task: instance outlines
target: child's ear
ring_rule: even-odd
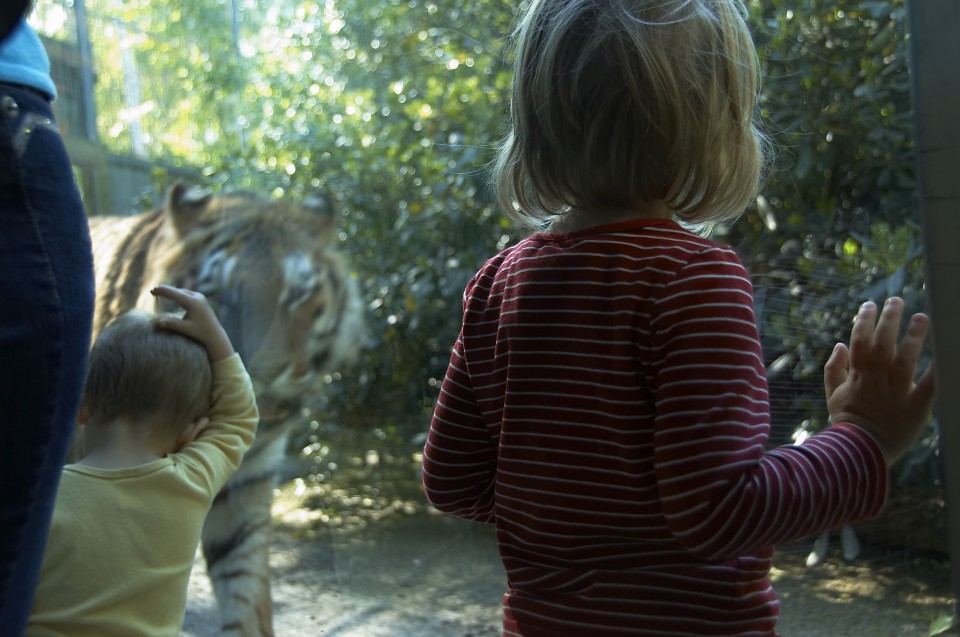
[[[201,417],[188,425],[179,436],[176,442],[175,451],[179,452],[187,445],[194,441],[205,428],[209,425],[210,421],[208,417]]]
[[[89,423],[89,411],[85,403],[81,403],[76,416],[76,428],[74,434],[74,438],[71,444],[70,455],[76,454],[76,458],[70,460],[68,457],[68,462],[75,462],[86,455],[85,442],[86,425]]]

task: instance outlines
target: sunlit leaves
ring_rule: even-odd
[[[367,298],[370,327],[364,383],[353,385],[353,403],[392,392],[405,398],[391,403],[390,410],[417,410],[423,407],[428,378],[442,374],[459,319],[459,301],[464,284],[482,259],[493,251],[504,230],[494,230],[497,216],[486,190],[486,166],[506,120],[509,74],[503,36],[509,32],[516,7],[488,1],[448,8],[416,1],[333,0],[321,4],[269,3],[259,8],[268,18],[258,30],[244,31],[242,48],[256,50],[255,93],[248,110],[249,132],[241,160],[222,167],[225,172],[256,187],[278,187],[289,193],[320,185],[331,190],[344,210],[345,248],[351,253]],[[483,13],[485,20],[465,19]]]
[[[365,358],[348,389],[353,409],[421,410],[437,391],[427,381],[441,377],[460,320],[459,300],[465,283],[483,259],[518,238],[515,230],[496,210],[488,189],[488,164],[507,121],[511,77],[508,41],[519,4],[502,0],[466,0],[452,4],[417,0],[244,0],[183,3],[178,0],[86,0],[95,22],[96,89],[103,141],[119,153],[135,150],[137,135],[148,156],[200,165],[217,181],[289,196],[320,187],[331,192],[344,213],[342,240],[353,261],[368,305],[369,341]],[[915,307],[922,303],[922,264],[919,256],[904,0],[834,1],[749,0],[751,23],[765,74],[760,104],[764,127],[778,145],[761,201],[722,239],[735,245],[754,274],[767,360],[783,360],[778,378],[789,377],[792,393],[775,406],[778,423],[790,428],[820,410],[819,368],[834,343],[848,335],[850,314],[863,297],[900,293]],[[122,64],[131,57],[143,82],[139,98],[131,98]]]
[[[836,342],[849,338],[850,319],[863,299],[881,300],[893,294],[903,296],[910,311],[923,310],[923,267],[916,194],[904,1],[898,0],[815,2],[757,1],[749,3],[754,32],[765,75],[760,104],[764,124],[778,148],[760,203],[729,236],[751,268],[758,294],[758,312],[767,362],[781,361],[771,379],[774,425],[782,435],[797,426],[817,429],[826,424],[820,377],[822,366]]]
[[[909,84],[906,51],[906,18],[902,0],[870,2],[798,3],[775,0],[751,3],[757,43],[764,65],[765,76],[761,107],[769,131],[782,148],[770,177],[770,189],[779,192],[781,205],[794,209],[810,221],[832,220],[859,208],[875,218],[893,222],[916,213],[912,195],[915,182],[910,131]]]

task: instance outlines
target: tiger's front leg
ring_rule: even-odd
[[[205,521],[202,538],[203,553],[218,605],[221,622],[221,634],[225,637],[273,637],[269,557],[271,529],[271,511],[276,475],[288,437],[282,434],[257,440],[237,471],[216,499]]]

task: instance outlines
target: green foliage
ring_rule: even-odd
[[[957,618],[955,614],[952,613],[948,614],[940,615],[931,622],[927,637],[932,637],[949,634],[956,631],[957,627]]]
[[[312,3],[270,4],[265,24],[276,25],[241,35],[259,55],[245,114],[249,129],[242,154],[221,167],[220,175],[283,191],[323,187],[332,190],[345,211],[345,247],[351,252],[369,304],[370,340],[366,357],[344,391],[343,406],[362,421],[379,412],[428,410],[459,324],[461,288],[483,259],[518,236],[497,212],[486,189],[486,165],[505,125],[510,78],[507,43],[517,7],[494,0],[477,0],[449,9],[424,0],[373,2],[345,0],[319,7]],[[761,202],[722,238],[736,246],[756,277],[765,352],[772,366],[775,426],[786,433],[798,427],[820,428],[826,421],[819,373],[834,343],[848,337],[850,320],[861,300],[901,293],[914,311],[923,305],[923,272],[917,219],[903,0],[792,3],[776,0],[749,5],[765,76],[760,112],[777,148]]]
[[[219,168],[221,178],[283,193],[323,188],[333,193],[343,211],[344,249],[349,251],[368,304],[368,340],[364,358],[340,389],[343,394],[330,407],[340,419],[364,424],[386,415],[419,414],[431,407],[459,326],[463,287],[483,260],[515,237],[501,223],[487,188],[487,165],[496,141],[504,133],[510,77],[503,37],[511,28],[515,8],[502,2],[467,2],[450,9],[418,0],[371,3],[360,0],[346,0],[320,7],[313,3],[277,3],[268,10],[270,27],[244,34],[247,45],[261,53],[244,115],[249,126],[243,151]],[[483,14],[484,20],[468,19]]]
[[[815,228],[827,224],[836,227],[853,225],[857,215],[867,215],[870,225],[878,220],[899,223],[916,215],[913,195],[916,185],[914,172],[907,48],[905,33],[906,10],[902,0],[851,1],[799,3],[778,0],[752,3],[755,37],[763,62],[765,76],[761,111],[767,127],[784,150],[775,162],[769,183],[773,213],[785,225]]]
[[[96,97],[98,130],[102,143],[113,152],[140,155],[175,163],[187,162],[202,166],[222,159],[238,146],[233,137],[233,110],[242,98],[248,66],[242,63],[233,44],[228,12],[222,3],[191,3],[188,7],[176,0],[87,0],[92,57],[96,61],[94,90]]]
[[[417,422],[429,411],[458,329],[462,287],[484,259],[520,236],[497,212],[488,188],[487,164],[506,127],[510,82],[508,39],[519,5],[503,0],[472,0],[443,4],[428,0],[327,0],[237,0],[236,23],[228,0],[193,3],[188,10],[173,0],[87,0],[103,26],[126,22],[152,37],[135,48],[141,78],[163,78],[145,86],[142,125],[152,133],[150,152],[208,167],[211,181],[286,195],[326,188],[344,210],[342,244],[351,257],[368,306],[368,340],[362,361],[337,384],[323,419],[368,426],[378,420]],[[849,336],[850,321],[861,300],[901,294],[912,312],[924,307],[922,251],[916,200],[904,0],[748,0],[751,21],[764,72],[760,113],[777,149],[761,199],[720,239],[735,246],[755,277],[758,313],[771,382],[775,432],[785,440],[797,429],[819,430],[826,422],[820,373],[833,344]],[[103,130],[121,127],[104,141],[123,151],[132,135],[116,96],[123,94],[120,38],[97,37],[97,90]],[[932,426],[922,463],[936,456]]]
[[[448,8],[427,0],[341,0],[323,3],[281,0],[210,0],[185,6],[173,0],[87,0],[95,77],[95,97],[101,141],[113,152],[137,154],[203,167],[212,184],[294,196],[318,188],[332,194],[343,214],[342,245],[352,259],[367,307],[368,340],[362,361],[347,375],[349,382],[335,382],[325,418],[366,424],[385,413],[398,417],[419,415],[431,405],[458,329],[463,287],[485,258],[518,237],[498,214],[488,189],[487,166],[507,120],[510,78],[507,43],[517,6],[502,0],[470,0]],[[37,18],[43,32],[62,37],[71,6],[67,0],[40,0]]]
[[[906,34],[906,11],[903,0],[821,2],[813,0],[801,3],[774,0],[749,4],[765,78],[761,95],[761,116],[778,150],[772,161],[763,196],[726,238],[735,245],[754,275],[765,355],[768,359],[775,430],[782,435],[820,429],[827,423],[821,380],[822,367],[835,343],[848,338],[852,319],[861,301],[897,295],[904,297],[908,312],[922,311],[925,307],[923,257],[917,201]],[[917,458],[928,465],[936,461],[935,429],[932,422],[928,434],[917,448]],[[903,477],[916,474],[917,462],[906,462]],[[939,479],[937,470],[925,472],[930,482]]]

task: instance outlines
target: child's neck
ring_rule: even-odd
[[[93,428],[89,425],[83,427],[81,451],[83,456],[76,464],[104,469],[113,469],[131,467],[150,463],[162,457],[152,447],[137,427],[122,420],[105,426]]]
[[[642,202],[634,207],[623,209],[612,209],[590,210],[573,209],[558,216],[549,226],[547,231],[553,233],[564,233],[573,232],[593,227],[607,225],[640,218],[646,219],[655,218],[662,218],[671,219],[673,215],[663,201]]]
[[[146,450],[126,450],[118,451],[102,449],[88,454],[74,464],[104,469],[114,469],[132,467],[147,464],[157,460],[161,457]]]

